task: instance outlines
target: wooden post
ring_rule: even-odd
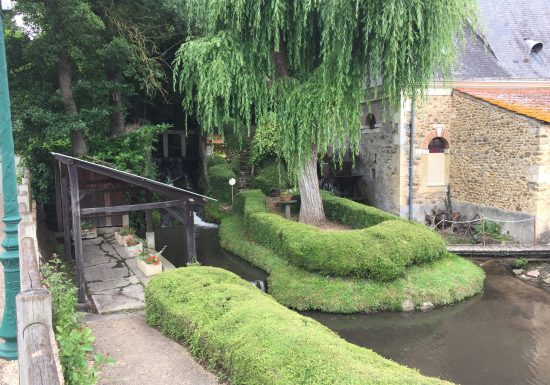
[[[147,248],[151,249],[155,249],[155,235],[153,225],[152,214],[152,210],[149,209],[145,211],[146,217],[146,240]],[[152,201],[152,195],[150,190],[146,190],[146,199],[147,203],[151,203]]]
[[[56,207],[57,231],[62,233],[63,229],[63,222],[61,202],[61,197],[60,174],[60,168],[59,170],[60,165],[58,161],[54,160],[53,164],[54,172],[55,185]],[[29,210],[30,212],[30,207]]]
[[[485,223],[483,217],[482,219],[482,237],[484,247],[486,243],[485,228]]]
[[[536,216],[534,216],[533,219],[533,245],[535,246],[537,245],[537,241],[536,226]]]
[[[122,226],[125,227],[129,227],[129,215],[127,214],[123,214],[122,217]]]
[[[165,133],[163,135],[163,154],[164,158],[168,158],[169,156],[169,144],[168,135],[169,134]]]
[[[185,218],[186,224],[187,250],[188,256],[188,264],[196,262],[196,256],[197,258],[196,250],[195,237],[194,216],[192,204],[190,201],[184,207]]]
[[[72,256],[71,237],[70,230],[69,207],[68,182],[67,177],[65,172],[60,169],[61,182],[60,187],[60,193],[63,223],[64,247],[64,251],[65,253],[64,258],[69,261],[72,260]]]
[[[82,240],[81,231],[80,206],[78,176],[78,168],[73,164],[68,164],[71,199],[73,230],[73,236],[75,248],[76,273],[78,292],[78,301],[83,304],[86,300],[85,287]]]

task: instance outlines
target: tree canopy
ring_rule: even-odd
[[[371,99],[378,90],[395,105],[402,95],[410,96],[424,89],[436,71],[448,72],[455,60],[455,39],[475,12],[474,0],[314,0],[300,1],[278,0],[171,0],[172,5],[188,16],[188,31],[198,36],[183,43],[176,55],[175,66],[175,84],[184,97],[183,105],[186,112],[194,114],[205,131],[217,132],[226,118],[249,127],[254,123],[274,119],[278,152],[289,166],[289,170],[297,173],[302,197],[300,219],[313,224],[323,220],[322,205],[316,185],[316,160],[332,148],[340,158],[348,148],[357,154],[360,140],[360,102]],[[302,212],[312,206],[317,207],[308,214]]]
[[[475,6],[472,0],[354,0],[311,0],[307,1],[267,0],[171,0],[172,5],[188,16],[188,28],[198,36],[182,44],[175,61],[175,83],[184,96],[184,108],[189,113],[194,113],[205,130],[214,133],[229,116],[248,126],[275,111],[278,139],[284,159],[295,169],[310,157],[313,144],[322,156],[329,146],[341,151],[349,145],[356,153],[359,142],[360,102],[372,98],[374,90],[368,83],[381,83],[377,90],[395,104],[402,94],[409,96],[425,88],[436,71],[449,71],[455,59],[455,38],[463,29],[467,20],[474,15]]]

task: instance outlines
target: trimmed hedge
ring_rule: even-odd
[[[230,203],[231,201],[231,188],[227,181],[232,178],[237,178],[234,172],[224,159],[224,163],[220,163],[214,165],[208,169],[209,181],[207,188],[207,195],[216,199],[223,202]]]
[[[348,199],[338,197],[326,190],[321,192],[325,214],[327,218],[347,225],[355,229],[364,228],[376,225],[384,221],[401,219],[399,217],[376,208],[352,201]]]
[[[272,298],[230,272],[214,267],[187,267],[166,272],[152,279],[146,289],[146,319],[149,324],[159,328],[174,339],[186,342],[192,354],[233,384],[262,385],[337,384],[420,385],[451,384],[442,380],[426,377],[413,370],[386,359],[370,350],[348,343],[331,330],[312,319],[298,314],[280,305]]]
[[[273,251],[254,242],[247,238],[243,218],[236,215],[222,219],[219,233],[221,246],[267,272],[269,293],[280,303],[298,310],[316,310],[335,313],[346,313],[388,311],[400,311],[403,301],[410,300],[418,307],[424,302],[431,302],[436,306],[454,303],[477,294],[482,290],[485,275],[482,269],[469,261],[452,254],[446,256],[431,263],[407,268],[403,277],[387,282],[356,278],[327,276],[305,270],[293,264]]]
[[[345,199],[322,195],[329,209],[329,216],[357,226],[361,223],[372,226],[348,231],[323,231],[315,227],[288,220],[276,214],[269,213],[265,205],[265,196],[258,190],[249,190],[238,195],[235,212],[243,214],[248,235],[256,242],[273,250],[293,263],[308,270],[330,275],[366,277],[382,281],[389,281],[403,275],[408,266],[429,262],[442,257],[447,253],[445,243],[437,234],[423,226],[408,222],[374,208],[354,203],[350,205]]]

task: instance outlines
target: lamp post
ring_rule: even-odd
[[[3,220],[5,237],[2,243],[4,250],[0,256],[0,260],[4,269],[5,291],[4,311],[0,328],[0,336],[4,341],[0,346],[0,358],[11,360],[17,359],[16,312],[15,298],[20,289],[18,230],[18,225],[20,218],[18,207],[16,179],[14,149],[8,83],[8,78],[4,37],[4,28],[2,7],[0,5],[0,143],[0,152],[2,164],[2,182],[4,215]]]

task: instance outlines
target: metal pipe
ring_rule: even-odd
[[[0,358],[10,360],[17,359],[16,307],[15,298],[20,289],[19,249],[18,226],[20,219],[17,194],[14,146],[13,140],[8,82],[8,77],[4,39],[4,27],[2,9],[0,4],[0,139],[0,151],[2,163],[2,182],[4,218],[3,216],[5,238],[2,243],[4,251],[0,256],[0,261],[4,266],[5,294],[4,311],[0,328],[0,336],[4,341],[0,346]]]
[[[413,94],[411,102],[411,118],[409,134],[409,209],[408,216],[409,220],[413,220],[413,196],[414,160],[414,129],[415,107],[415,95]]]

